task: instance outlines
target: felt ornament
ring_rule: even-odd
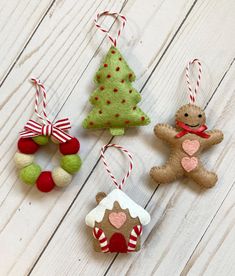
[[[44,85],[37,79],[33,78],[32,80],[36,88],[35,107],[35,113],[40,120],[41,124],[33,120],[29,120],[26,124],[23,131],[20,134],[20,138],[18,141],[18,148],[19,152],[16,152],[14,159],[16,166],[20,169],[19,174],[20,179],[26,184],[31,185],[36,184],[36,187],[42,192],[49,192],[54,189],[55,186],[60,187],[66,187],[72,182],[72,174],[76,173],[80,168],[82,163],[78,153],[80,146],[78,139],[69,135],[67,131],[71,128],[68,118],[62,119],[54,123],[53,123],[48,119],[46,111],[46,91]],[[61,167],[54,168],[52,172],[48,171],[42,171],[40,166],[34,162],[34,155],[40,148],[40,147],[48,144],[50,140],[57,145],[62,156],[60,162]],[[40,114],[38,110],[39,106],[39,97],[42,96],[42,114]]]
[[[132,82],[135,81],[135,75],[119,51],[116,47],[117,39],[120,35],[126,23],[126,19],[124,16],[117,13],[111,13],[107,11],[97,15],[95,21],[95,25],[100,29],[107,34],[112,43],[112,45],[108,52],[95,76],[94,80],[97,86],[97,87],[90,97],[90,102],[94,107],[83,122],[83,128],[94,129],[108,128],[113,136],[119,135],[123,135],[126,127],[133,126],[140,126],[149,124],[150,120],[148,117],[137,105],[141,100],[140,93],[132,86]],[[103,15],[107,16],[110,15],[122,19],[122,29],[118,30],[118,35],[116,39],[112,37],[109,33],[98,24],[98,19]]]
[[[106,169],[116,187],[116,188],[107,195],[103,192],[101,192],[96,195],[97,207],[95,208],[87,215],[85,220],[87,225],[92,228],[94,240],[94,247],[95,251],[104,253],[111,252],[125,253],[138,251],[140,248],[140,237],[142,233],[142,227],[150,222],[150,215],[146,210],[136,203],[122,191],[122,187],[129,176],[132,170],[133,163],[131,154],[127,150],[120,146],[115,144],[108,144],[103,147],[101,151],[101,156]],[[114,147],[127,154],[130,160],[129,170],[119,185],[117,181],[111,172],[104,157],[104,151],[109,147]]]
[[[166,183],[171,182],[180,177],[187,176],[203,187],[208,188],[213,187],[217,181],[217,175],[213,172],[206,170],[200,159],[201,152],[213,145],[220,143],[223,139],[223,133],[219,130],[216,129],[207,131],[205,112],[199,106],[195,105],[195,101],[201,78],[201,63],[197,58],[188,63],[186,70],[186,79],[188,87],[190,103],[180,107],[176,114],[176,126],[174,127],[167,124],[157,124],[154,129],[155,135],[162,140],[170,145],[171,151],[170,156],[166,164],[161,167],[153,167],[150,172],[151,177],[158,183]],[[190,65],[198,63],[198,78],[196,83],[195,90],[191,88],[189,73]]]

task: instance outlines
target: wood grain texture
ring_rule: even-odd
[[[17,0],[7,1],[3,0],[0,4],[0,37],[1,41],[0,48],[0,58],[1,62],[0,71],[0,83],[2,83],[9,73],[14,66],[17,60],[34,33],[37,29],[44,17],[47,12],[51,7],[54,1],[48,1],[44,0],[40,1],[33,0],[16,1]]]
[[[232,227],[233,215],[229,215],[222,227],[221,222],[233,205],[233,192],[234,166],[232,162],[234,154],[234,96],[234,46],[235,34],[234,21],[235,3],[231,1],[192,1],[180,0],[173,4],[171,0],[162,1],[150,0],[144,5],[142,0],[116,1],[55,1],[42,20],[38,16],[37,29],[15,63],[4,81],[0,95],[0,192],[0,275],[24,275],[30,272],[34,275],[199,275],[231,275],[235,274],[234,261],[233,232]],[[133,153],[135,165],[133,172],[124,190],[135,201],[148,209],[152,216],[152,222],[144,230],[142,251],[136,254],[123,255],[97,254],[92,251],[92,237],[84,222],[85,215],[95,206],[95,194],[100,191],[109,192],[113,187],[104,171],[103,165],[98,160],[100,147],[112,139],[107,131],[89,131],[81,129],[81,122],[91,108],[87,100],[94,87],[92,80],[102,58],[109,47],[109,43],[94,27],[92,21],[95,13],[105,9],[122,10],[128,19],[128,24],[120,41],[119,48],[135,72],[138,79],[134,85],[142,93],[143,99],[140,106],[152,119],[151,126],[135,129],[129,129],[124,137],[116,138],[112,140],[126,147]],[[30,189],[19,182],[12,158],[16,150],[15,146],[17,134],[31,115],[33,110],[32,102],[34,92],[28,80],[32,74],[41,78],[48,89],[50,115],[52,119],[68,116],[72,118],[73,126],[72,134],[78,136],[81,142],[81,155],[84,162],[82,169],[74,178],[72,185],[63,191],[57,189],[48,195],[41,194],[34,188]],[[185,180],[157,187],[149,178],[148,171],[154,165],[164,163],[168,153],[164,145],[153,136],[152,129],[157,122],[173,122],[174,113],[179,106],[187,102],[185,82],[183,76],[185,65],[192,57],[199,57],[203,64],[203,79],[197,103],[206,108],[209,128],[222,128],[225,133],[225,141],[203,155],[203,160],[208,168],[216,170],[219,176],[219,182],[216,187],[208,191],[203,190],[189,180]],[[116,176],[121,177],[124,172],[126,159],[115,151],[111,150],[106,154]],[[37,156],[40,164],[49,169],[58,162],[55,148],[50,148],[46,156]],[[222,259],[225,251],[230,253],[230,258]],[[110,27],[113,21],[108,19],[104,22]],[[28,2],[21,0],[25,6]],[[210,256],[213,250],[215,257]]]

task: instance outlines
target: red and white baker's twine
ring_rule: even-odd
[[[22,138],[26,138],[33,137],[41,135],[48,136],[52,136],[60,142],[63,143],[71,139],[72,137],[66,132],[64,132],[72,127],[68,118],[66,118],[59,120],[54,123],[51,122],[47,116],[46,109],[46,95],[47,97],[46,91],[44,86],[40,81],[39,79],[33,78],[32,77],[32,82],[33,82],[36,88],[35,103],[35,112],[42,124],[38,123],[33,120],[29,120],[24,127],[24,130],[19,133]],[[40,94],[42,97],[42,111],[43,117],[39,112],[39,102]]]
[[[108,144],[104,146],[103,146],[101,150],[101,155],[104,165],[106,169],[106,170],[112,179],[114,183],[118,189],[122,189],[122,187],[124,184],[126,180],[129,176],[133,168],[133,160],[132,156],[128,150],[119,145],[115,144]],[[122,180],[120,184],[119,184],[114,176],[111,172],[105,158],[104,153],[105,149],[109,147],[114,147],[122,151],[128,155],[130,163],[129,164],[129,168],[127,173]]]
[[[101,30],[103,32],[107,34],[107,35],[111,41],[114,47],[116,47],[118,38],[120,37],[121,33],[124,28],[126,24],[126,17],[120,14],[115,12],[105,11],[104,12],[98,13],[94,21],[97,28]],[[99,24],[98,23],[99,18],[103,16],[114,16],[117,18],[115,19],[120,18],[122,22],[120,29],[118,29],[117,34],[117,36],[115,38],[110,35],[108,30],[104,28]]]
[[[191,105],[192,104],[196,103],[195,102],[199,87],[201,79],[202,72],[202,68],[201,63],[199,60],[200,59],[194,59],[190,61],[186,67],[186,80],[189,92],[189,97]],[[190,76],[189,74],[190,66],[194,64],[195,63],[199,64],[198,65],[198,75],[194,91],[193,90],[190,81]]]

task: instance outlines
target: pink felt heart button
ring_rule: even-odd
[[[187,154],[191,156],[198,151],[200,146],[200,142],[196,140],[185,140],[184,142],[183,140],[182,147],[183,149]]]
[[[182,167],[183,167],[185,171],[189,172],[196,168],[198,164],[198,159],[195,157],[184,157],[184,159],[183,157],[181,161]]]
[[[125,213],[123,212],[113,212],[109,214],[109,220],[110,222],[115,228],[119,229],[125,222],[127,218]]]

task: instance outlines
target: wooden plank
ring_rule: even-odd
[[[222,183],[228,184],[232,188],[228,192],[222,205],[199,244],[187,263],[181,274],[186,275],[235,275],[235,239],[234,241],[235,234],[234,223],[235,219],[234,214],[234,200],[235,196],[234,181],[234,176],[235,166],[234,162],[229,163],[229,160],[234,160],[234,137],[233,133],[227,132],[227,140],[231,142],[228,144],[224,143],[224,151],[227,152],[228,157],[224,158],[224,169],[222,172]],[[234,79],[235,69],[234,63],[220,89],[220,92],[216,97],[221,100],[224,93],[226,90],[226,97],[224,97],[224,102],[222,106],[223,112],[232,118],[234,111],[233,107],[235,103],[234,95],[234,87],[235,83]],[[226,122],[226,129],[235,129],[232,120]],[[217,101],[218,108],[221,108],[221,102]]]
[[[167,185],[160,186],[152,197],[156,185],[149,181],[148,172],[153,165],[159,164],[165,160],[168,152],[159,141],[157,142],[152,132],[152,128],[155,123],[161,121],[173,121],[174,111],[181,105],[187,102],[185,85],[182,73],[187,61],[196,56],[202,58],[204,70],[202,88],[197,102],[204,107],[216,89],[234,56],[234,28],[232,28],[234,4],[224,1],[220,3],[208,0],[197,4],[177,36],[174,44],[170,47],[143,90],[143,101],[141,106],[152,118],[156,118],[150,127],[129,130],[125,136],[114,140],[132,151],[135,157],[136,169],[125,190],[134,200],[143,206],[148,203],[147,209],[152,213],[152,223],[146,227],[143,238],[145,240],[144,249],[139,253],[126,256],[120,255],[114,260],[114,256],[92,253],[92,237],[89,236],[84,224],[84,218],[88,211],[94,207],[94,201],[89,204],[87,198],[99,191],[110,191],[113,187],[107,186],[108,178],[104,175],[103,164],[98,164],[82,190],[77,196],[76,200],[32,272],[36,275],[40,275],[46,269],[52,276],[59,271],[63,274],[101,275],[105,273],[117,275],[149,275],[153,274],[162,275],[179,275],[208,225],[218,209],[231,186],[231,182],[224,183],[223,179],[224,175],[230,173],[228,177],[234,177],[230,155],[223,146],[230,143],[227,135],[224,143],[204,154],[203,159],[208,168],[216,170],[221,177],[216,187],[208,191],[203,191],[195,184],[188,180]],[[232,96],[229,91],[226,98],[222,96],[224,91],[217,90],[216,94],[220,92],[220,97],[213,100],[207,107],[208,126],[221,128],[231,136],[233,132],[231,114],[224,113],[225,108]],[[121,177],[124,160],[120,159],[120,155],[116,153],[108,155],[113,164],[115,175]],[[90,154],[96,154],[101,145],[107,141],[105,134],[97,143]],[[222,18],[226,18],[224,24],[220,24]],[[218,56],[222,48],[223,57]],[[69,107],[73,106],[69,99]],[[226,158],[226,164],[221,162]],[[60,240],[67,240],[62,244]],[[69,258],[63,257],[69,254]]]
[[[23,0],[19,1],[1,1],[0,14],[0,36],[1,40],[0,49],[0,58],[1,62],[0,73],[0,84],[3,81],[9,72],[33,34],[40,24],[41,21],[47,12],[55,1],[46,1],[48,0],[36,1]]]
[[[44,247],[67,209],[76,197],[78,192],[97,160],[97,153],[104,140],[98,142],[101,131],[91,134],[81,129],[81,122],[88,110],[84,110],[84,106],[88,104],[88,95],[83,91],[92,91],[93,87],[92,80],[95,72],[101,59],[110,44],[106,41],[103,49],[96,54],[94,60],[90,61],[103,38],[103,34],[97,33],[90,21],[98,10],[109,9],[118,10],[123,6],[123,1],[108,2],[96,3],[95,7],[93,1],[77,1],[69,1],[54,9],[51,17],[47,16],[25,50],[22,56],[4,84],[5,95],[0,94],[0,103],[2,107],[0,114],[2,119],[0,136],[1,144],[1,174],[0,178],[1,184],[0,234],[1,251],[8,256],[1,267],[2,273],[8,272],[13,275],[20,272],[24,273],[29,270],[33,262]],[[84,160],[83,170],[74,179],[74,184],[63,193],[59,191],[55,191],[49,195],[42,195],[35,190],[19,184],[12,160],[15,150],[15,141],[18,131],[22,129],[22,123],[27,120],[32,113],[33,107],[31,103],[34,95],[30,84],[26,81],[32,73],[46,81],[46,85],[53,94],[49,94],[49,105],[56,108],[49,115],[54,118],[63,105],[62,114],[72,116],[74,125],[73,134],[80,136],[82,145],[81,155]],[[166,20],[165,15],[161,9],[166,12],[171,9],[171,1],[161,2],[152,1],[145,9],[146,13],[152,14],[151,21],[144,16],[135,26],[136,14],[143,10],[142,1],[129,2],[124,12],[129,17],[129,30],[127,26],[126,34],[131,43],[123,47],[124,54],[130,58],[130,64],[137,67],[142,78],[137,84],[141,87],[151,71],[155,65],[164,50],[168,45],[192,4],[192,1],[181,0],[170,19]],[[48,169],[57,162],[52,149],[46,158],[39,157],[40,164]],[[161,41],[152,36],[153,26],[158,26],[155,30],[161,34]],[[140,58],[141,64],[137,65],[133,62],[142,51],[144,58]],[[141,42],[147,36],[151,37],[150,44]],[[102,139],[108,140],[111,136],[106,132]],[[160,32],[162,28],[160,23],[164,21],[164,33]],[[64,105],[64,103],[70,94],[69,102]],[[135,40],[130,40],[133,36],[139,38]],[[83,73],[89,63],[88,69]],[[107,20],[107,24],[113,22]]]

